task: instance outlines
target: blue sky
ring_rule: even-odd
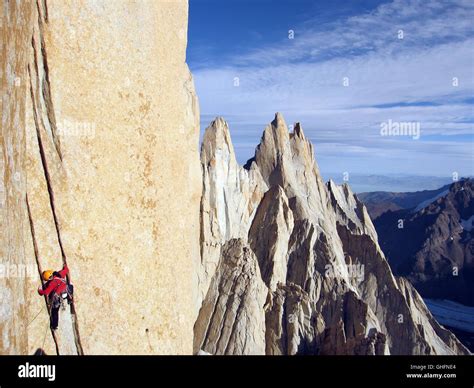
[[[314,144],[316,158],[324,176],[343,172],[371,174],[400,174],[449,176],[455,171],[462,175],[474,175],[474,0],[341,1],[295,0],[190,0],[187,60],[193,74],[201,108],[201,131],[216,116],[223,116],[229,123],[238,159],[242,163],[252,156],[264,128],[276,111],[282,112],[288,125],[300,121],[307,136]],[[381,124],[390,120],[395,123],[418,123],[421,131],[419,140],[409,136],[380,136]],[[294,38],[289,40],[289,30],[294,30]]]

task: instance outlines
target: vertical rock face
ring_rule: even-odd
[[[256,215],[249,232],[249,242],[258,259],[259,264],[263,280],[271,290],[275,290],[278,283],[285,282],[287,274],[287,268],[288,254],[287,249],[291,231],[294,226],[293,214],[289,206],[288,199],[280,186],[274,186],[267,191],[258,208]]]
[[[30,264],[36,272],[29,280],[12,278],[0,279],[0,353],[32,353],[38,348],[62,354],[159,353],[183,354],[192,352],[197,290],[196,274],[199,254],[199,206],[201,183],[197,151],[199,115],[192,78],[185,62],[188,6],[186,0],[158,1],[71,2],[39,0],[3,3],[2,54],[2,152],[2,264]],[[47,268],[60,269],[65,262],[70,268],[70,279],[75,286],[75,308],[60,313],[60,327],[55,337],[48,332],[48,312],[35,290],[40,284],[39,271]]]
[[[221,119],[212,122],[204,135],[201,154],[204,181],[201,220],[201,271],[211,278],[210,282],[200,282],[200,292],[205,296],[195,327],[195,352],[202,351],[215,354],[227,354],[229,348],[235,353],[286,354],[467,354],[467,350],[453,334],[443,328],[434,320],[416,291],[404,280],[395,278],[378,244],[376,231],[364,206],[346,185],[324,184],[313,156],[313,147],[306,137],[298,123],[290,134],[282,116],[278,113],[273,122],[266,127],[254,157],[242,168],[235,161],[227,124]],[[239,296],[239,308],[247,313],[245,321],[236,315],[234,303],[226,302],[240,283],[230,279],[239,279],[238,271],[247,284],[264,284],[267,296],[264,302],[260,296],[249,301]],[[249,271],[234,265],[232,272],[223,270],[236,255],[229,252],[228,245],[232,238],[238,238],[239,244],[250,247],[255,257],[247,251],[248,261],[258,264],[258,271]],[[253,340],[245,349],[240,345],[245,334],[260,332],[262,310],[265,314],[265,350],[253,334],[248,336]],[[216,332],[224,333],[228,327],[233,327],[232,338],[227,337],[224,349]],[[210,261],[218,271],[208,271]],[[229,175],[246,179],[228,179]]]
[[[10,2],[6,5],[2,0],[2,32],[1,73],[2,95],[2,114],[0,144],[0,211],[1,215],[0,252],[0,259],[3,266],[25,266],[26,262],[24,243],[25,202],[24,197],[26,182],[23,172],[25,155],[25,132],[16,129],[25,125],[25,105],[27,86],[19,81],[26,78],[27,70],[25,64],[28,60],[28,50],[30,46],[31,32],[31,8],[27,2]],[[24,352],[28,345],[26,333],[26,320],[28,316],[26,304],[26,285],[23,278],[0,276],[0,354],[16,354]]]
[[[217,118],[206,131],[204,135],[201,152],[201,162],[203,181],[203,189],[201,201],[201,264],[198,271],[199,292],[198,301],[198,308],[205,295],[218,264],[222,245],[227,241],[233,238],[246,238],[251,221],[264,194],[268,188],[258,169],[246,169],[238,165],[231,140],[227,123],[221,118]]]
[[[225,244],[222,249],[223,260],[221,260],[212,279],[207,296],[200,311],[195,330],[195,351],[203,349],[212,354],[248,355],[265,353],[265,315],[263,307],[267,294],[266,288],[258,273],[258,265],[254,252],[240,239],[232,239]]]

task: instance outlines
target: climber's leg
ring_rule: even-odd
[[[56,307],[52,307],[51,311],[51,315],[50,324],[52,330],[56,330],[58,328],[59,314],[59,307],[55,308]]]
[[[74,288],[72,284],[68,284],[68,304],[71,304],[73,301]]]

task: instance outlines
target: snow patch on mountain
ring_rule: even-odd
[[[467,306],[448,300],[444,300],[424,299],[425,303],[431,312],[439,322],[443,325],[468,332],[474,333],[474,307]]]
[[[436,197],[433,197],[420,203],[413,211],[415,213],[422,210],[429,205],[434,202],[438,199],[445,196],[449,193],[449,189],[448,189],[444,191],[443,191],[435,196]]]

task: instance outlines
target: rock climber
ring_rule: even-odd
[[[63,305],[63,301],[67,301],[70,305],[72,301],[73,288],[71,284],[68,284],[66,277],[69,271],[68,267],[64,265],[61,271],[45,270],[42,274],[42,279],[46,282],[43,286],[38,288],[39,295],[48,297],[48,300],[51,307],[50,324],[52,330],[57,330],[59,319],[59,308]]]

